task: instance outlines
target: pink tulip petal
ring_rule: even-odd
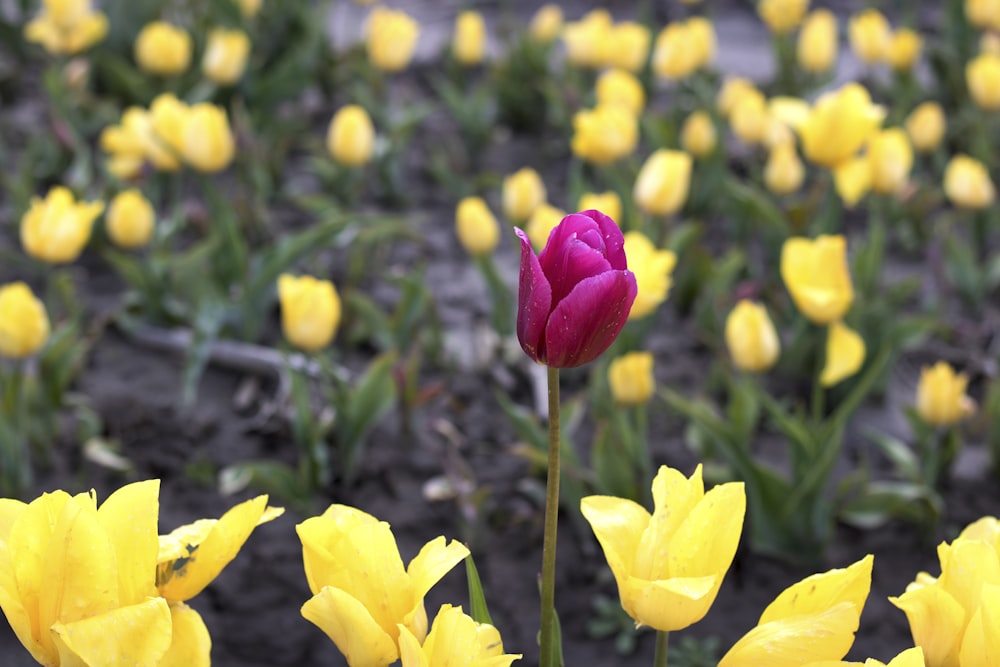
[[[623,328],[637,293],[635,275],[628,271],[611,271],[583,280],[557,305],[550,316],[545,332],[545,361],[550,367],[563,368],[579,366],[593,360],[608,348]]]
[[[552,302],[552,290],[526,234],[520,228],[514,228],[521,242],[521,257],[519,281],[518,313],[516,326],[518,339],[525,353],[536,361],[544,361],[545,349],[545,328]]]
[[[590,246],[578,239],[571,239],[561,248],[561,252],[548,254],[549,264],[540,263],[552,289],[551,303],[556,305],[571,292],[576,285],[587,278],[611,271],[612,269],[602,250]]]
[[[624,246],[624,240],[622,232],[619,226],[612,218],[597,210],[590,210],[579,213],[580,215],[589,217],[594,220],[603,237],[606,256],[612,268],[616,270],[624,270],[628,269]]]

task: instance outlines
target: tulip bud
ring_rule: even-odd
[[[744,96],[749,93],[759,93],[753,82],[748,79],[741,77],[727,77],[724,81],[717,96],[716,102],[719,113],[725,118],[729,118],[738,102]]]
[[[456,18],[452,46],[452,51],[455,58],[462,65],[470,66],[480,64],[484,58],[486,43],[486,26],[482,15],[476,11],[466,10],[458,14]]]
[[[182,73],[189,68],[192,50],[191,38],[188,33],[183,29],[161,21],[155,21],[142,28],[135,41],[135,58],[140,68],[149,73],[161,76],[172,76]]]
[[[278,294],[281,307],[283,332],[286,339],[293,345],[308,352],[316,352],[328,346],[335,334],[341,318],[341,304],[339,296],[334,286],[331,282],[307,276],[296,277],[284,273],[278,280]]]
[[[864,341],[858,333],[838,321],[830,325],[827,339],[825,363],[819,381],[823,387],[831,387],[852,376],[859,371],[864,362],[866,354],[866,349]]]
[[[651,37],[649,29],[640,23],[625,21],[612,26],[607,35],[606,56],[607,66],[635,73],[640,72],[645,65],[649,56]]]
[[[800,67],[807,72],[817,74],[829,71],[835,64],[838,53],[838,31],[837,20],[834,14],[826,9],[817,9],[806,17],[798,37],[797,48],[797,59]]]
[[[815,103],[809,116],[799,128],[804,155],[813,162],[832,169],[855,156],[881,125],[885,113],[884,109],[873,104],[867,90],[859,84],[850,83],[835,91],[822,95]]]
[[[37,299],[29,287],[24,282],[16,282],[0,286],[0,356],[15,359],[25,358],[40,350],[45,344],[49,336],[50,326],[44,303]]]
[[[114,243],[120,247],[128,249],[138,248],[146,245],[151,237],[155,222],[155,213],[152,205],[138,189],[131,189],[122,192],[115,196],[109,206],[105,222],[105,226],[109,236]]]
[[[545,202],[547,195],[545,186],[538,172],[533,169],[525,167],[512,174],[505,177],[502,186],[502,200],[504,215],[508,221],[515,223],[522,223],[531,217],[536,208]]]
[[[681,144],[684,150],[696,157],[703,158],[711,154],[715,149],[717,141],[716,130],[714,123],[710,115],[704,111],[695,111],[686,118],[681,131]]]
[[[833,236],[821,235],[814,240],[798,237],[789,238],[784,244],[781,252],[780,271],[782,278],[798,309],[812,322],[823,325],[840,320],[850,307],[853,300],[853,288],[847,264],[846,241],[842,235]]]
[[[608,380],[614,400],[620,405],[642,405],[649,401],[655,389],[655,381],[653,373],[654,358],[650,352],[631,352],[615,359],[610,364],[608,370]]]
[[[619,105],[637,116],[641,114],[645,105],[645,94],[642,85],[636,77],[627,71],[620,69],[610,69],[601,74],[598,78],[595,87],[595,96],[598,105]]]
[[[894,32],[890,40],[888,51],[888,60],[893,70],[902,72],[911,70],[920,54],[922,47],[922,39],[918,33],[911,29],[903,28]]]
[[[78,0],[73,2],[44,2],[41,12],[24,26],[24,36],[27,41],[41,44],[46,51],[53,55],[73,55],[83,51],[104,38],[108,30],[108,20],[105,14],[93,10],[89,0]]]
[[[991,111],[1000,110],[1000,56],[989,53],[984,53],[971,60],[966,67],[966,79],[970,94],[977,106],[985,110]]]
[[[715,32],[711,22],[701,17],[694,17],[686,21],[670,23],[658,35],[653,48],[652,69],[657,76],[668,79],[677,80],[685,78],[698,69],[711,63],[715,56]]]
[[[789,194],[800,188],[805,176],[805,168],[797,153],[794,142],[778,143],[771,149],[764,173],[765,184],[770,191],[780,195]]]
[[[244,72],[251,45],[248,36],[240,30],[234,30],[214,29],[209,34],[205,53],[202,63],[202,69],[208,79],[220,85],[231,85],[240,79]]]
[[[787,33],[799,26],[808,8],[809,0],[760,0],[757,6],[757,10],[760,17],[768,26],[772,32],[779,34]]]
[[[183,139],[183,159],[198,171],[213,173],[225,169],[232,161],[235,151],[234,139],[228,121],[225,109],[209,103],[201,103],[191,107],[184,122]]]
[[[498,223],[484,200],[480,197],[466,197],[459,202],[456,212],[456,232],[461,245],[470,255],[477,256],[487,255],[494,251],[499,241],[500,232]]]
[[[987,169],[982,163],[966,155],[956,155],[949,162],[945,170],[944,181],[944,189],[948,198],[954,205],[968,209],[982,209],[991,205],[995,198],[995,189]]]
[[[534,253],[527,235],[520,229],[516,230],[521,242],[521,264],[519,286],[517,333],[522,348],[531,359],[554,368],[576,367],[594,360],[610,346],[624,326],[637,292],[635,275],[628,270],[622,233],[614,221],[596,210],[566,216],[553,231],[539,256]]]
[[[372,158],[375,140],[375,131],[369,115],[363,107],[353,104],[342,107],[333,117],[328,129],[326,142],[328,151],[336,162],[345,166],[358,167],[368,163]]]
[[[956,373],[950,365],[940,360],[932,367],[923,367],[916,393],[916,405],[918,414],[927,423],[933,426],[950,426],[975,412],[975,403],[965,394],[969,377],[964,373]]]
[[[577,67],[593,69],[604,65],[603,52],[602,46],[608,42],[607,38],[612,26],[612,19],[610,13],[603,9],[596,9],[587,13],[583,18],[578,21],[568,23],[563,27],[562,36],[568,62]]]
[[[978,29],[1000,29],[1000,1],[996,0],[965,0],[964,7],[966,18],[972,26]]]
[[[835,189],[846,207],[853,208],[872,188],[873,166],[867,154],[851,159],[837,166],[833,171]]]
[[[584,193],[580,198],[577,205],[577,210],[581,211],[594,209],[600,211],[621,225],[622,217],[622,204],[621,199],[615,191],[607,191],[603,193]],[[564,213],[558,217],[564,217]],[[530,230],[529,237],[531,237]]]
[[[725,337],[727,348],[735,366],[740,369],[751,372],[760,372],[768,370],[775,364],[780,353],[780,340],[764,306],[745,299],[739,301],[727,318],[725,326]]]
[[[632,231],[624,235],[624,245],[626,256],[630,258],[630,264],[633,268],[637,287],[637,294],[628,319],[640,319],[653,313],[667,299],[672,282],[672,272],[675,267],[677,259],[675,253],[670,250],[659,250],[642,232]]]
[[[619,105],[614,104],[601,104],[590,110],[586,109],[577,112],[573,118],[574,132],[571,143],[572,152],[579,158],[600,165],[609,164],[632,153],[638,142],[639,129],[637,116]]]
[[[766,99],[757,89],[744,91],[735,102],[729,117],[730,125],[733,132],[740,140],[749,145],[755,145],[761,143],[766,137],[770,122]]]
[[[562,219],[566,217],[566,212],[543,201],[534,211],[528,221],[525,230],[534,248],[540,251],[544,248],[552,232]]]
[[[412,57],[420,31],[420,25],[404,12],[391,10],[383,7],[376,7],[369,16],[366,35],[368,58],[376,68],[389,72],[397,72],[407,67]]]
[[[563,12],[561,7],[552,3],[541,6],[535,13],[529,25],[529,32],[532,38],[537,42],[543,44],[549,44],[554,41],[562,29],[563,23]]]
[[[242,15],[246,18],[253,18],[259,13],[262,4],[262,0],[236,0]]]
[[[905,124],[906,130],[915,149],[920,152],[929,152],[935,150],[940,144],[944,136],[946,125],[945,115],[940,105],[935,102],[930,101],[920,104],[907,118]]]
[[[871,187],[873,191],[883,194],[891,194],[899,192],[907,183],[913,163],[913,153],[906,132],[900,128],[891,128],[880,132],[871,139],[868,146],[868,159],[871,171]]]
[[[90,238],[93,222],[104,210],[104,202],[77,203],[71,191],[58,185],[50,190],[44,200],[33,198],[29,209],[22,218],[20,232],[22,244],[26,252],[36,259],[51,264],[61,264],[75,261]]]
[[[184,133],[186,121],[189,114],[189,107],[172,94],[166,93],[156,97],[150,105],[144,136],[146,154],[156,169],[164,171],[175,171],[181,169],[181,160],[184,150]],[[142,120],[136,116],[136,122],[141,124]]]
[[[852,17],[849,22],[848,31],[849,42],[856,55],[864,62],[868,64],[875,64],[884,62],[888,59],[891,37],[891,28],[885,16],[876,9],[867,9]]]
[[[638,174],[633,195],[639,208],[646,212],[657,215],[672,215],[683,207],[688,197],[692,160],[690,155],[685,152],[661,149],[654,152],[646,161]]]

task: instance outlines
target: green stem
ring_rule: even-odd
[[[549,415],[549,444],[543,551],[541,596],[540,667],[555,667],[553,644],[554,639],[556,542],[557,534],[560,475],[560,429],[559,372],[558,368],[547,367]]]
[[[663,631],[657,631],[654,658],[654,667],[667,667],[669,632]]]

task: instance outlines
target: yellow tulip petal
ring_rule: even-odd
[[[627,580],[634,555],[650,519],[650,514],[646,509],[631,500],[608,496],[589,496],[581,500],[581,512],[590,525],[604,552],[607,561],[619,586],[623,586]]]
[[[669,573],[671,577],[699,577],[727,571],[735,555],[742,531],[746,507],[746,496],[743,482],[734,482],[716,486],[706,493],[701,502],[692,509],[674,535],[673,544],[682,545],[669,559]]]
[[[127,485],[116,491],[103,502],[97,513],[98,521],[111,540],[115,551],[119,584],[119,603],[123,605],[136,604],[156,594],[155,578],[159,541],[157,531],[159,480],[151,480]]]
[[[636,622],[666,632],[683,629],[704,617],[714,600],[722,577],[706,576],[694,578],[675,578],[658,581],[649,581],[630,577],[620,591],[622,606]]]
[[[700,463],[690,479],[677,470],[662,465],[652,483],[652,493],[655,507],[648,526],[642,535],[630,573],[640,579],[653,580],[665,579],[670,576],[668,552],[674,534],[692,510],[704,497],[704,487],[702,477],[702,468]]]
[[[170,614],[172,626],[172,638],[167,651],[156,667],[209,667],[212,642],[207,628],[202,618],[198,612],[182,602],[170,604]]]
[[[890,661],[885,667],[925,667],[925,662],[923,650],[919,647],[915,647],[903,651]],[[870,660],[865,662],[865,667],[872,667],[869,662],[880,664],[875,661]],[[992,663],[981,663],[984,664],[994,664]]]
[[[440,536],[426,544],[408,565],[407,570],[413,588],[413,592],[416,598],[422,599],[433,586],[470,553],[467,547],[463,544],[454,540],[448,544],[444,537]]]
[[[161,598],[150,598],[142,603],[118,608],[106,613],[69,623],[57,623],[52,628],[52,634],[59,651],[59,665],[63,667],[97,665],[104,667],[134,667],[138,665],[157,665],[169,646],[171,638],[171,624],[170,611],[165,600]]]
[[[428,657],[424,652],[422,648],[421,643],[405,625],[398,624],[399,634],[398,638],[401,667],[430,667],[430,662]]]
[[[986,583],[982,588],[979,604],[966,629],[960,651],[960,665],[1000,665],[1000,586]],[[909,664],[902,667],[911,667]]]
[[[954,667],[958,666],[961,635],[967,620],[966,613],[962,607],[951,595],[937,584],[909,589],[902,595],[896,598],[890,596],[889,601],[906,614],[915,644],[922,648],[928,664]]]
[[[862,611],[870,590],[872,569],[874,560],[873,556],[869,555],[846,568],[836,569],[807,577],[784,591],[764,610],[758,623],[762,624],[802,615],[815,615],[842,602],[848,602],[855,606],[859,615]]]
[[[324,587],[321,591],[305,603],[301,609],[302,616],[322,629],[344,655],[350,667],[384,667],[399,658],[396,643],[375,620],[364,605],[346,592],[332,587]]]
[[[825,387],[830,387],[854,375],[864,363],[866,352],[865,344],[860,335],[840,322],[836,322],[830,326],[826,348],[826,361],[820,377],[820,384]]]
[[[867,156],[862,156],[847,161],[836,167],[833,172],[836,191],[847,207],[852,208],[868,193],[872,185],[872,170]]]
[[[18,590],[14,572],[14,565],[10,557],[9,551],[4,543],[0,541],[0,608],[21,644],[26,648],[37,662],[44,664],[55,659],[55,653],[49,654],[48,649],[35,639],[34,630],[35,626],[32,619],[18,594]]]
[[[378,520],[369,514],[345,505],[332,505],[320,516],[307,519],[295,527],[303,546],[303,558],[306,577],[311,591],[315,594],[324,586],[335,584],[329,580],[327,574],[341,569],[333,558],[330,549],[355,526],[366,524],[377,524]]]
[[[27,507],[27,504],[18,500],[3,497],[0,501],[0,541],[7,541],[12,527],[14,523]]]

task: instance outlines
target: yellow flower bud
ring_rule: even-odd
[[[141,169],[147,156],[147,145],[151,131],[151,123],[150,114],[144,109],[137,107],[130,107],[123,112],[119,125],[113,125],[103,129],[99,140],[101,148],[109,154],[108,170],[118,178],[127,179],[135,177]]]
[[[562,32],[562,37],[566,52],[566,57],[569,63],[575,66],[585,68],[596,68],[605,64],[603,56],[604,46],[607,42],[607,36],[613,26],[611,15],[605,9],[596,9],[587,13],[583,18],[578,21],[566,23]]]
[[[73,55],[85,50],[105,37],[108,30],[108,19],[102,12],[94,11],[90,0],[75,0],[56,2],[50,1],[43,3],[43,10],[25,26],[24,32],[26,41],[41,44],[46,51],[54,55]]]
[[[144,246],[149,242],[154,228],[155,220],[155,212],[152,205],[138,189],[130,189],[120,193],[114,197],[109,206],[105,222],[105,226],[109,236],[114,243],[123,248],[132,249]]]
[[[970,24],[978,29],[1000,29],[1000,0],[965,0],[964,8],[966,16]]]
[[[603,193],[585,193],[580,197],[577,207],[579,211],[594,210],[598,210],[614,220],[621,226],[622,221],[623,209],[621,199],[617,193],[613,191],[607,191]]]
[[[696,157],[703,158],[711,154],[716,149],[717,137],[715,125],[711,117],[707,112],[699,110],[692,113],[685,119],[681,131],[681,144],[684,150]]]
[[[651,38],[650,30],[642,24],[630,21],[625,21],[612,26],[607,35],[607,42],[604,48],[606,52],[606,60],[605,65],[635,73],[641,71],[649,57]]]
[[[492,625],[477,622],[470,616],[463,613],[462,608],[444,604],[440,609],[425,640],[421,641],[406,625],[400,624],[398,641],[401,667],[428,667],[432,665],[488,665],[492,667],[511,667],[512,662],[521,658],[522,654],[505,654],[499,631]]]
[[[369,59],[376,68],[389,72],[397,72],[407,67],[412,57],[419,35],[420,25],[405,12],[392,10],[380,6],[373,9],[368,20],[366,36],[367,51]]]
[[[183,156],[186,162],[199,171],[213,173],[225,169],[232,161],[235,151],[234,139],[230,129],[225,109],[209,103],[201,103],[190,107],[184,122],[183,139]]]
[[[964,373],[956,373],[950,365],[940,360],[932,367],[923,367],[916,393],[916,404],[917,412],[924,421],[934,426],[949,426],[972,414],[975,409],[975,403],[965,394],[969,377]]]
[[[670,23],[658,35],[653,49],[652,68],[655,74],[662,78],[673,80],[683,79],[698,69],[711,63],[715,55],[715,35],[713,26],[708,20],[700,17],[694,17],[686,21]]]
[[[891,194],[899,192],[907,183],[913,163],[913,151],[905,131],[900,128],[891,128],[882,131],[873,136],[868,145],[868,159],[871,171],[871,187],[873,191],[882,194]]]
[[[807,16],[798,37],[797,46],[797,58],[799,66],[805,71],[816,74],[827,72],[834,66],[838,53],[838,28],[836,16],[828,9],[817,9]]]
[[[542,44],[549,44],[557,38],[563,26],[563,11],[559,5],[550,3],[542,6],[536,11],[529,25],[529,33],[534,40]]]
[[[780,262],[780,272],[784,283],[797,307],[808,319],[817,324],[824,325],[840,320],[853,303],[853,288],[847,263],[846,240],[842,235],[821,235],[814,240],[798,237],[789,238],[783,245]]]
[[[236,0],[242,15],[247,18],[252,18],[258,14],[262,5],[262,0]]]
[[[866,349],[864,341],[859,334],[838,320],[829,326],[824,367],[819,380],[822,387],[831,387],[852,376],[859,371],[864,362],[866,354]]]
[[[724,81],[719,91],[716,102],[718,111],[724,117],[729,118],[739,101],[747,94],[759,93],[753,82],[748,79],[741,77],[727,77]]]
[[[482,62],[485,54],[486,42],[486,26],[482,15],[478,12],[470,10],[459,12],[456,18],[452,46],[452,51],[455,58],[459,63],[468,66],[476,65]]]
[[[780,195],[788,194],[794,192],[800,188],[805,176],[805,168],[797,153],[794,141],[776,144],[771,150],[765,168],[764,177],[766,185],[770,191]]]
[[[857,56],[864,62],[868,64],[875,64],[884,62],[888,59],[891,37],[891,28],[885,16],[876,9],[867,9],[852,17],[849,22],[848,35],[851,47]]]
[[[522,223],[530,218],[536,209],[546,201],[547,194],[545,186],[538,172],[531,168],[525,167],[505,177],[502,184],[502,202],[504,215],[507,220],[516,224]]]
[[[652,354],[648,352],[630,352],[613,360],[609,365],[608,372],[608,380],[614,400],[621,405],[639,405],[647,403],[650,399],[655,389],[655,381],[653,373],[654,360]]]
[[[480,197],[466,197],[459,202],[456,212],[456,232],[459,240],[464,249],[471,255],[476,256],[487,255],[494,251],[499,241],[500,232],[498,223],[484,200]]]
[[[161,76],[172,76],[182,73],[188,69],[192,52],[191,36],[183,29],[162,21],[155,21],[142,28],[135,41],[135,58],[140,68],[149,73]]]
[[[596,164],[608,164],[631,154],[636,148],[639,133],[637,116],[619,105],[600,104],[594,108],[578,111],[573,118],[574,133],[571,143],[572,151],[577,157]]]
[[[682,208],[687,200],[689,190],[692,165],[692,158],[687,152],[661,149],[656,151],[646,160],[637,177],[633,194],[635,201],[641,210],[656,215],[667,215],[674,214]]]
[[[800,98],[784,96],[777,96],[770,99],[767,104],[768,123],[763,142],[769,149],[781,143],[795,142],[795,136],[792,130],[797,130],[810,116],[810,107],[808,103]]]
[[[861,155],[838,165],[833,171],[835,189],[843,202],[848,208],[853,208],[872,188],[872,164],[867,155]]]
[[[713,23],[707,18],[703,16],[693,16],[687,20],[687,25],[689,44],[694,50],[697,68],[702,68],[712,64],[716,56],[716,35]]]
[[[966,155],[957,155],[950,160],[946,168],[944,178],[944,190],[949,200],[958,207],[970,209],[982,209],[991,205],[995,198],[995,189],[987,169],[982,163]]]
[[[762,93],[755,89],[747,91],[738,98],[729,117],[730,126],[735,136],[748,145],[755,145],[765,141],[771,120],[768,110],[766,100]]]
[[[740,369],[751,372],[761,372],[769,370],[776,362],[780,353],[780,342],[776,330],[763,305],[754,302],[747,299],[738,302],[727,318],[725,326],[725,337],[727,348],[735,366]]]
[[[540,252],[545,246],[552,231],[566,215],[566,212],[547,203],[543,202],[535,208],[527,222],[525,230],[534,248]]]
[[[943,110],[939,104],[932,101],[921,103],[905,120],[905,128],[915,150],[922,152],[930,152],[937,148],[943,139],[946,128],[946,120]]]
[[[645,105],[645,94],[642,85],[636,77],[624,69],[611,69],[604,72],[598,77],[595,87],[595,96],[598,105],[605,105],[618,104],[637,116],[641,114]]]
[[[757,6],[757,10],[760,17],[768,26],[772,32],[780,34],[787,33],[799,26],[808,8],[809,0],[760,0]]]
[[[966,78],[968,87],[973,100],[980,108],[991,111],[1000,110],[1000,56],[989,53],[984,53],[971,60],[966,67]]]
[[[634,231],[624,234],[624,246],[626,255],[629,259],[629,266],[635,275],[637,287],[637,295],[627,319],[640,319],[653,313],[667,299],[672,282],[672,272],[676,264],[676,254],[669,250],[660,250],[641,232]]]
[[[251,45],[248,36],[241,30],[214,29],[209,33],[206,49],[202,63],[203,72],[208,79],[220,85],[231,85],[241,78],[245,69]]]
[[[922,49],[923,43],[919,34],[911,29],[903,28],[893,32],[888,49],[888,60],[892,68],[897,71],[908,71],[912,69]]]
[[[375,131],[370,116],[363,107],[351,104],[343,107],[336,112],[329,125],[326,141],[327,149],[335,161],[346,166],[357,167],[368,163],[372,158],[375,140]]]
[[[50,325],[44,304],[36,297],[28,286],[21,281],[0,286],[0,356],[15,359],[19,359],[32,355],[44,346],[49,336]]]
[[[278,280],[278,294],[281,307],[283,332],[286,339],[293,345],[308,352],[316,352],[328,346],[337,331],[341,316],[341,304],[339,296],[332,282],[308,276],[295,277],[289,274],[282,274]]]
[[[64,187],[58,186],[51,189],[44,200],[35,197],[21,221],[20,234],[23,247],[30,256],[50,264],[62,264],[75,261],[89,240],[94,220],[104,211],[104,202],[77,203],[71,191]]]
[[[873,104],[867,90],[859,84],[851,83],[839,89],[822,95],[815,103],[809,116],[799,128],[804,155],[811,161],[829,168],[833,168],[850,159],[862,148],[881,125],[885,110]]]
[[[147,128],[145,132],[145,151],[156,170],[173,171],[180,169],[184,146],[184,129],[190,108],[170,93],[158,95],[150,105]],[[137,124],[142,122],[138,115],[135,119]]]

